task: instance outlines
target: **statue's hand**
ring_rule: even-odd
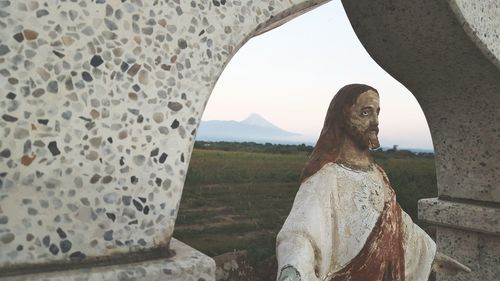
[[[278,278],[278,281],[301,281],[300,274],[293,266],[289,265],[282,268],[280,274]]]
[[[453,276],[457,274],[462,272],[467,273],[471,272],[471,269],[454,259],[450,257],[439,252],[436,252],[436,255],[433,262],[432,266],[432,270],[446,275]]]

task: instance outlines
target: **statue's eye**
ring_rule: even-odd
[[[368,111],[362,111],[362,116],[368,116],[369,112],[368,114]]]

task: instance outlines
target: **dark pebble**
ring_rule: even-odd
[[[67,238],[67,234],[60,228],[56,228],[58,229],[56,231],[60,238],[63,239]]]
[[[3,114],[5,115],[2,115],[2,119],[8,122],[15,122],[19,119],[15,117],[7,114]]]
[[[174,120],[172,124],[171,123],[171,128],[174,129],[178,128],[180,123],[179,122],[178,120]]]
[[[108,175],[104,177],[103,177],[101,181],[101,183],[106,184],[110,183],[113,179],[113,177]]]
[[[123,202],[125,206],[129,206],[131,202],[131,198],[132,200],[131,196],[122,196],[122,202]]]
[[[179,6],[177,6],[176,9],[177,16],[178,14],[179,16],[183,14],[182,8]]]
[[[49,250],[53,255],[57,255],[59,252],[59,247],[58,249],[57,245],[53,244],[51,244],[49,248]]]
[[[167,106],[168,106],[168,108],[176,112],[182,109],[183,105],[177,102],[169,102]]]
[[[120,66],[121,71],[124,72],[128,69],[129,66],[126,62],[122,62]]]
[[[53,142],[49,142],[48,147],[48,148],[54,157],[55,156],[56,156],[60,154],[60,150],[58,149],[56,141],[51,141]]]
[[[110,231],[106,231],[103,236],[103,237],[105,241],[109,241],[113,240],[113,230],[108,230]]]
[[[135,176],[131,176],[131,182],[132,184],[136,184],[138,182],[138,178]]]
[[[9,79],[8,77],[8,82],[13,85],[17,85],[19,82],[19,80],[17,78],[11,77]]]
[[[69,257],[71,261],[76,262],[82,261],[82,260],[86,258],[86,255],[79,251],[72,253]]]
[[[64,54],[57,51],[53,50],[53,52],[57,57],[62,58],[66,56]]]
[[[159,161],[162,165],[164,163],[167,158],[168,155],[166,153],[162,153],[162,154],[159,159]]]
[[[39,18],[47,15],[50,13],[47,10],[43,9],[39,10],[36,13],[37,18]]]
[[[187,44],[186,40],[182,39],[179,39],[178,41],[178,45],[180,49],[184,49],[187,48]]]
[[[72,245],[72,244],[69,240],[65,239],[60,242],[60,248],[62,252],[62,253],[66,253],[67,252],[71,249]]]
[[[90,63],[92,66],[97,67],[103,63],[103,60],[100,55],[94,55],[91,60]]]
[[[116,218],[116,215],[112,213],[106,213],[106,216],[114,222],[115,222]]]
[[[140,109],[128,108],[128,111],[134,115],[138,115],[140,111],[138,110]]]
[[[47,247],[50,245],[50,236],[46,235],[48,236],[45,236],[42,240],[43,245]]]
[[[8,46],[4,45],[0,45],[0,55],[4,55],[10,52],[10,48],[9,50]]]
[[[153,157],[158,155],[159,153],[159,148],[156,148],[152,150],[150,154],[150,157]]]
[[[11,153],[9,149],[5,149],[0,152],[0,157],[9,158],[11,155]],[[1,217],[0,219],[0,224],[1,222]]]
[[[34,97],[39,97],[43,95],[44,93],[45,95],[45,90],[40,88],[36,89],[32,92],[32,94]]]
[[[93,81],[93,79],[90,73],[85,71],[83,72],[82,73],[82,77],[84,81],[89,82]]]
[[[90,202],[88,198],[84,197],[85,198],[81,198],[80,200],[82,204],[86,206],[90,206]]]
[[[11,243],[15,238],[15,235],[11,233],[5,233],[0,236],[0,241],[5,244]]]
[[[95,174],[91,177],[90,182],[92,184],[97,183],[101,177],[99,174]]]
[[[65,82],[65,86],[68,91],[70,91],[74,89],[73,83],[71,77],[70,77],[66,79]]]
[[[57,93],[58,91],[58,85],[57,81],[50,81],[47,86],[47,91],[51,93]]]
[[[112,31],[118,29],[117,25],[112,21],[108,19],[105,18],[104,21],[107,28]]]
[[[142,204],[138,201],[134,199],[132,200],[134,201],[132,201],[134,205],[138,211],[142,211],[143,209],[143,208]]]
[[[16,41],[20,43],[21,42],[24,40],[24,37],[22,33],[18,33],[13,36],[13,37]]]

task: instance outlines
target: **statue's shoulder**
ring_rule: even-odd
[[[323,186],[330,185],[334,182],[336,181],[339,166],[335,163],[330,162],[326,164],[320,169],[315,173],[306,179],[301,185],[301,187],[304,186]]]
[[[323,167],[310,177],[318,177],[335,177],[338,172],[339,166],[340,168],[339,164],[332,162],[330,162],[326,164],[322,166]]]

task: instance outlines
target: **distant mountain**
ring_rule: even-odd
[[[252,113],[252,114],[242,121],[240,123],[248,125],[256,126],[261,127],[270,128],[280,130],[282,131],[283,130],[263,118],[259,115],[255,113]]]
[[[286,131],[276,126],[259,115],[254,113],[249,116],[245,119],[241,121],[226,121],[220,120],[206,121],[202,121],[197,133],[197,140],[208,141],[247,141],[260,142],[283,143],[300,143],[302,138],[304,137],[299,134]]]

